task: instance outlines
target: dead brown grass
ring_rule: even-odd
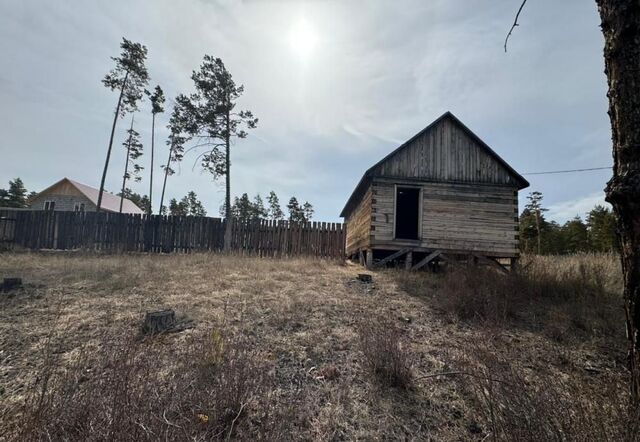
[[[471,401],[479,412],[480,422],[491,441],[564,441],[587,442],[612,441],[637,441],[640,436],[640,415],[629,412],[628,403],[620,398],[620,393],[627,389],[625,380],[615,373],[603,372],[599,383],[584,382],[579,378],[567,376],[552,377],[532,371],[520,363],[503,354],[489,337],[477,349],[462,356],[457,363],[476,375],[462,377],[462,384],[471,394]]]
[[[364,357],[365,365],[373,379],[377,380],[382,386],[404,389],[411,387],[412,377],[410,356],[402,339],[400,329],[392,322],[385,318],[379,318],[374,321],[368,321],[360,326],[360,347]]]
[[[204,254],[99,256],[75,254],[1,254],[0,277],[21,276],[27,285],[22,292],[0,298],[0,440],[40,439],[97,440],[217,439],[316,440],[382,439],[433,440],[542,440],[543,431],[538,439],[525,437],[527,421],[489,410],[514,410],[538,425],[557,425],[539,413],[546,408],[562,407],[577,424],[561,424],[563,434],[623,435],[617,423],[625,416],[618,405],[626,401],[625,341],[619,297],[619,269],[613,256],[533,259],[517,283],[493,273],[472,273],[457,277],[389,270],[375,273],[373,287],[354,280],[361,267],[314,260],[277,260]],[[196,322],[196,329],[142,340],[137,332],[145,311],[172,308]],[[410,388],[379,388],[380,380],[372,375],[370,359],[410,368]],[[513,390],[494,388],[487,400],[483,394],[488,379],[500,377],[519,387]],[[451,371],[468,371],[475,375],[430,376]],[[478,300],[461,307],[471,289]],[[401,351],[388,360],[387,349]]]

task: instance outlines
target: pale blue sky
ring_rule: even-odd
[[[168,97],[191,90],[190,73],[207,53],[223,59],[237,81],[246,87],[240,106],[252,110],[260,119],[260,127],[233,147],[232,188],[233,194],[277,191],[284,205],[291,194],[315,204],[317,220],[334,221],[365,169],[449,109],[520,172],[604,166],[612,164],[601,36],[595,1],[529,0],[506,55],[501,45],[521,0],[291,1],[243,1],[167,0],[90,2],[84,1],[0,1],[0,118],[4,135],[0,139],[0,186],[19,175],[30,190],[41,190],[64,176],[95,186],[99,184],[116,96],[99,82],[112,65],[109,57],[118,54],[121,36],[148,46],[151,86],[160,83]],[[528,177],[532,187],[520,193],[522,202],[530,189],[543,192],[550,216],[562,222],[602,201],[609,170],[579,174]],[[192,167],[196,155],[186,156],[179,173],[169,179],[168,197],[180,197],[194,189],[210,213],[216,216],[224,196],[224,186]],[[127,121],[120,121],[107,189],[117,192],[124,162],[123,141]],[[146,148],[150,145],[149,105],[145,103],[136,119]],[[167,114],[159,116],[157,164],[164,163]],[[148,181],[130,187],[146,194]],[[162,180],[156,179],[156,204]]]

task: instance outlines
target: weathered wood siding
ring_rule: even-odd
[[[517,228],[517,218],[518,210],[517,191],[515,187],[480,184],[476,185],[453,183],[439,183],[381,178],[376,178],[372,184],[371,248],[397,248],[404,245],[434,249],[465,252],[478,252],[486,255],[506,257],[518,255]],[[398,185],[421,186],[422,209],[419,241],[394,240],[395,190]]]
[[[466,132],[461,126],[451,119],[444,118],[432,128],[412,141],[405,147],[377,166],[373,172],[373,176],[381,176],[403,178],[416,178],[434,181],[501,184],[517,186],[516,178],[483,147]]]
[[[357,206],[345,220],[347,230],[346,239],[346,253],[348,257],[359,249],[369,247],[371,228],[372,200],[372,191],[370,185]]]

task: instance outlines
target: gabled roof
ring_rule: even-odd
[[[82,194],[90,200],[93,204],[97,205],[99,190],[93,187],[78,182],[65,177],[39,193],[36,196],[43,194],[62,183],[67,182],[78,190]],[[112,212],[119,212],[120,204],[120,197],[107,192],[103,191],[101,210]],[[122,213],[139,214],[144,214],[143,210],[130,200],[126,198],[123,201],[123,206]]]
[[[518,190],[529,187],[529,182],[517,172],[481,139],[448,110],[442,115],[430,124],[375,164],[366,171],[357,185],[347,202],[340,215],[345,218],[352,208],[352,207],[363,194],[375,173],[376,168],[403,149],[407,147],[418,138],[432,129],[445,119],[450,119],[455,123],[474,141],[494,159],[508,171],[518,184]]]

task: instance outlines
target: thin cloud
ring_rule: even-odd
[[[1,183],[20,175],[30,189],[41,189],[64,176],[97,186],[117,96],[100,85],[123,36],[148,45],[151,85],[160,84],[169,98],[192,91],[191,71],[198,67],[204,54],[219,56],[246,90],[237,107],[252,110],[260,119],[259,127],[233,148],[232,192],[253,194],[272,188],[283,195],[300,195],[315,205],[317,219],[334,222],[362,172],[448,109],[452,111],[519,171],[592,167],[594,162],[611,158],[602,47],[597,10],[591,2],[542,0],[532,3],[505,55],[501,46],[513,12],[512,1],[500,0],[481,5],[462,0],[403,0],[400,4],[383,0],[325,1],[321,2],[197,0],[152,0],[72,3],[39,1],[3,3],[0,7],[0,51],[5,61],[0,84],[0,118],[4,121],[0,167]],[[604,187],[607,175],[532,178],[532,189],[542,190],[547,204],[558,205],[588,197]],[[167,196],[179,198],[194,189],[211,214],[217,212],[221,200],[220,185],[205,174],[190,171],[194,156],[187,157],[181,173],[170,178]],[[291,30],[303,18],[316,36],[312,51],[302,57],[291,48]],[[124,156],[118,144],[106,183],[110,191],[119,188]],[[169,110],[157,119],[157,158],[164,158]],[[136,119],[144,144],[149,145],[151,122],[146,103]],[[125,124],[119,125],[116,143],[124,139]],[[148,192],[146,183],[132,185],[137,192]]]
[[[600,192],[597,192],[575,200],[565,201],[548,206],[549,212],[548,210],[547,218],[563,223],[579,215],[584,220],[589,211],[597,205],[601,205],[611,209],[610,204],[605,201],[604,193]]]

